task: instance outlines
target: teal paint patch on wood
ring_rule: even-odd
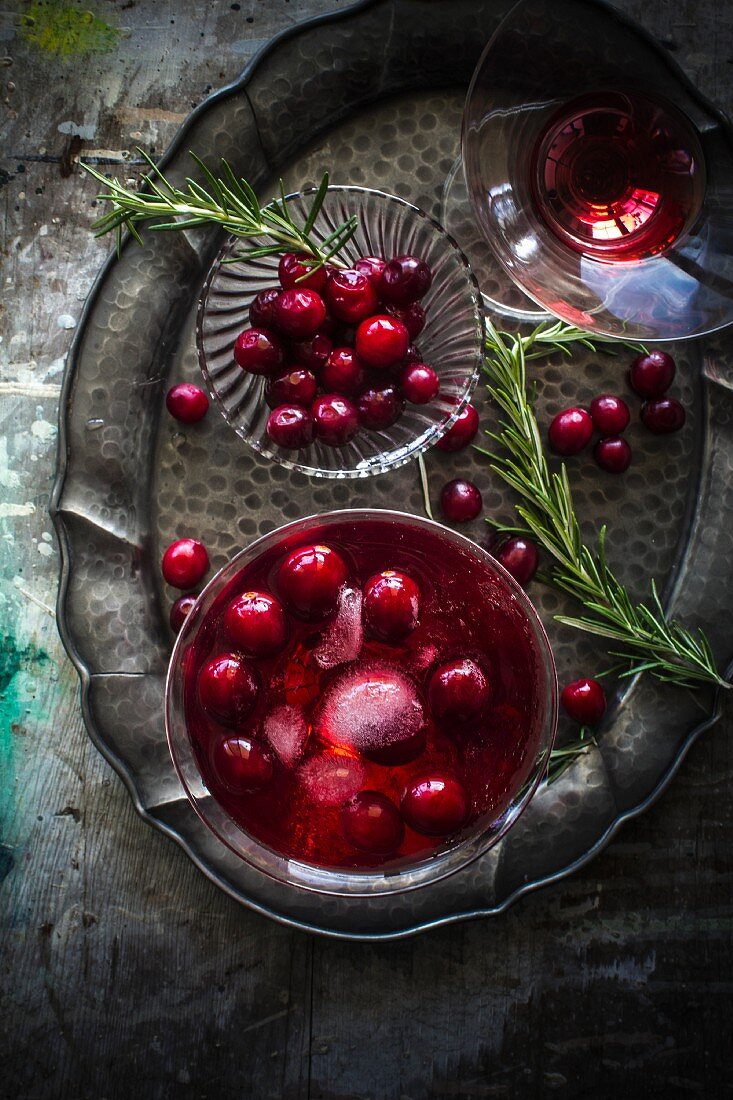
[[[11,847],[4,843],[8,817],[15,798],[15,772],[13,742],[15,728],[20,721],[24,708],[20,690],[19,677],[30,674],[49,660],[48,653],[31,643],[21,647],[10,633],[5,633],[0,640],[0,881],[8,875],[14,864]]]

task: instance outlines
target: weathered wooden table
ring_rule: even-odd
[[[89,238],[94,189],[73,163],[81,149],[132,175],[135,145],[160,154],[189,110],[216,87],[232,79],[262,42],[293,22],[340,5],[334,0],[209,0],[198,4],[137,0],[93,4],[12,0],[1,14],[0,95],[4,109],[2,355],[0,382],[0,560],[2,564],[0,679],[0,896],[3,917],[0,953],[0,1078],[3,1095],[21,1098],[222,1097],[407,1100],[501,1096],[722,1096],[730,1094],[733,941],[731,713],[695,746],[666,796],[583,872],[523,900],[501,918],[451,927],[392,945],[367,946],[323,940],[287,929],[246,911],[214,888],[173,844],[140,822],[122,785],[87,740],[79,711],[77,678],[61,647],[53,620],[58,561],[46,506],[54,468],[57,409],[64,358],[85,297],[108,246]],[[730,112],[733,108],[733,8],[713,0],[620,0],[619,5],[660,37],[706,94]]]

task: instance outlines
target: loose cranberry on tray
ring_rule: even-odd
[[[169,585],[181,589],[189,589],[195,587],[203,578],[209,568],[209,558],[205,547],[200,541],[192,538],[181,538],[169,545],[163,556],[161,567],[164,579]]]
[[[201,388],[189,383],[180,383],[171,387],[166,396],[166,406],[169,413],[181,423],[192,424],[199,422],[207,413],[209,406],[209,399]]]
[[[548,431],[549,442],[553,451],[559,455],[566,456],[576,455],[585,448],[590,441],[593,434],[593,421],[591,415],[585,408],[571,407],[557,414],[550,424]]]
[[[632,363],[629,373],[629,380],[632,388],[640,396],[644,398],[659,398],[670,388],[676,372],[676,365],[674,360],[669,354],[656,349],[648,353],[638,356]]]

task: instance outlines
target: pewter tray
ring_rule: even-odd
[[[213,410],[202,424],[184,429],[164,413],[163,396],[172,381],[197,378],[194,326],[197,300],[207,268],[222,241],[217,233],[147,234],[143,248],[128,242],[119,260],[108,260],[90,296],[68,363],[62,400],[59,467],[51,505],[63,554],[58,616],[63,640],[80,674],[83,712],[91,738],[124,780],[142,818],[179,842],[202,871],[236,899],[275,919],[328,935],[367,939],[398,937],[467,917],[500,913],[525,892],[564,876],[593,857],[626,819],[644,810],[666,785],[692,741],[719,713],[712,691],[692,695],[643,678],[618,690],[596,743],[550,787],[543,787],[507,838],[461,874],[398,899],[336,899],[288,889],[247,868],[206,830],[184,796],[169,757],[163,723],[164,680],[173,639],[166,623],[173,593],[160,582],[160,552],[171,539],[189,533],[205,540],[216,568],[256,536],[298,516],[339,507],[395,507],[420,513],[422,501],[415,464],[355,484],[311,479],[258,459]],[[213,96],[191,115],[163,163],[177,180],[193,172],[187,151],[194,148],[213,169],[223,155],[266,196],[277,174],[291,191],[311,183],[328,167],[334,183],[364,184],[396,193],[438,216],[441,188],[457,153],[463,97],[478,54],[508,6],[500,0],[438,4],[425,0],[370,0],[279,37],[254,60],[237,83]],[[688,409],[688,425],[674,438],[651,438],[637,423],[629,430],[635,465],[620,479],[600,472],[589,455],[570,463],[577,504],[590,532],[603,519],[609,523],[609,557],[635,596],[647,596],[650,576],[657,578],[674,613],[689,625],[704,624],[720,661],[729,656],[733,593],[730,516],[733,512],[733,395],[716,348],[679,346],[676,391]],[[625,359],[583,353],[569,363],[557,357],[536,365],[540,419],[604,390],[624,392]],[[553,624],[552,615],[578,606],[535,583],[530,590],[550,631],[561,681],[605,669],[604,651],[592,639]],[[475,452],[448,456],[436,451],[426,456],[433,489],[458,473],[475,479],[484,493],[486,513],[509,518],[512,498]],[[486,427],[493,417],[480,388],[476,398]],[[479,520],[466,532],[485,541],[488,528]]]

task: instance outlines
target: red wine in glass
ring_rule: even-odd
[[[556,237],[573,251],[613,263],[635,261],[663,253],[691,227],[702,205],[705,189],[705,166],[699,139],[690,121],[672,105],[643,94],[608,91],[582,95],[563,105],[547,122],[533,148],[530,169],[532,195],[537,212]]]

